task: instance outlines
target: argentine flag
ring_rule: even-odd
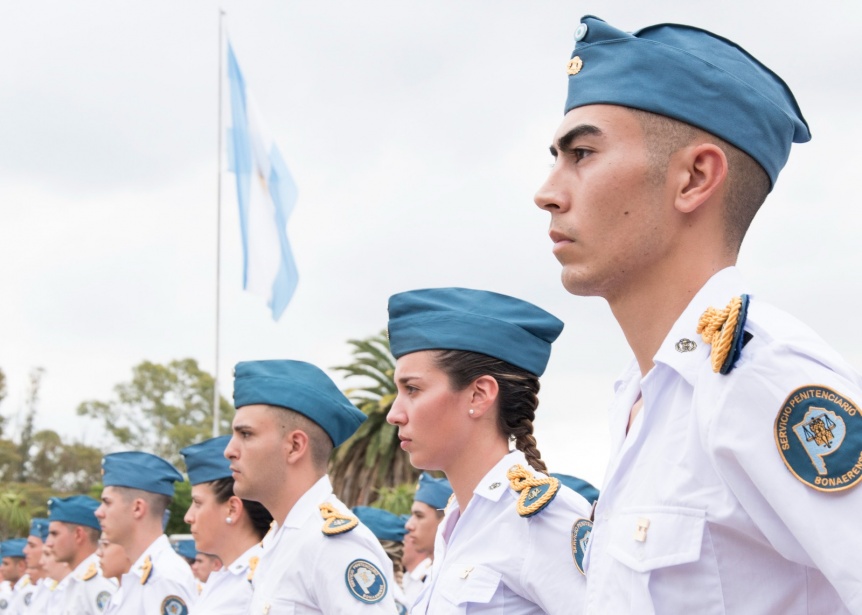
[[[297,199],[297,187],[276,145],[267,132],[255,103],[249,93],[231,45],[228,43],[228,71],[229,75],[232,125],[228,132],[227,145],[230,169],[236,177],[244,262],[243,269],[243,288],[266,299],[274,320],[278,320],[287,306],[295,290],[298,278],[297,271],[286,233],[287,221]]]

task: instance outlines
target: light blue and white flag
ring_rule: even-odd
[[[287,221],[296,201],[297,187],[276,145],[265,128],[255,103],[248,90],[231,45],[228,43],[228,68],[230,88],[232,126],[229,130],[227,144],[230,168],[236,178],[244,261],[243,272],[243,288],[266,299],[274,320],[278,320],[287,306],[296,288],[298,274],[286,233]]]

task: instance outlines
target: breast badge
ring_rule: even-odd
[[[809,385],[795,390],[786,399],[776,419],[774,428],[777,447],[786,466],[800,481],[820,491],[840,491],[855,486],[862,478],[862,419],[858,406],[851,400],[825,386]]]
[[[578,571],[585,576],[584,563],[584,558],[589,545],[593,524],[590,520],[581,518],[574,523],[571,534],[571,544],[574,563]]]
[[[386,580],[376,566],[366,560],[356,559],[348,565],[345,575],[345,580],[351,595],[362,602],[370,604],[378,602],[384,598],[388,589]]]
[[[171,595],[166,597],[161,606],[161,615],[188,615],[188,609],[184,601],[179,597],[175,595]]]

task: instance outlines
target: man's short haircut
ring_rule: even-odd
[[[644,133],[652,173],[656,182],[664,180],[670,158],[675,152],[689,144],[699,137],[705,137],[722,149],[727,159],[728,167],[724,212],[724,231],[728,247],[737,253],[754,217],[770,191],[770,182],[767,173],[752,157],[733,145],[709,133],[683,122],[657,114],[636,109],[632,109],[639,122]]]
[[[89,542],[93,545],[97,545],[102,531],[89,526],[63,521],[57,521],[68,528],[70,531],[74,532],[75,528],[80,527],[84,532]]]
[[[302,414],[295,411],[277,406],[268,405],[270,409],[277,414],[278,420],[283,434],[296,430],[301,430],[308,436],[310,453],[313,465],[319,470],[326,471],[329,459],[334,448],[332,440],[326,432],[316,423]]]
[[[124,501],[128,503],[138,498],[142,499],[148,503],[150,515],[162,519],[166,510],[168,510],[172,502],[171,496],[164,495],[127,487],[115,486],[111,488],[122,497]]]

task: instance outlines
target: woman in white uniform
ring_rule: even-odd
[[[387,420],[398,427],[401,445],[417,468],[444,471],[455,493],[437,532],[431,576],[411,609],[411,615],[462,613],[505,613],[509,615],[540,613],[579,613],[586,583],[576,564],[573,543],[587,541],[582,530],[573,541],[573,530],[588,520],[591,508],[584,498],[547,475],[532,431],[538,401],[539,379],[549,359],[551,346],[564,324],[549,313],[523,300],[490,292],[456,288],[417,290],[392,296],[389,303],[389,336],[392,353],[397,359],[395,374],[398,393]]]
[[[251,601],[253,573],[262,551],[260,544],[272,521],[272,515],[259,503],[240,499],[233,492],[234,481],[230,468],[230,463],[223,454],[231,436],[221,436],[182,449],[192,487],[192,502],[184,519],[191,527],[197,550],[215,555],[224,563],[222,568],[211,573],[191,611],[195,613],[210,615],[244,613]]]

